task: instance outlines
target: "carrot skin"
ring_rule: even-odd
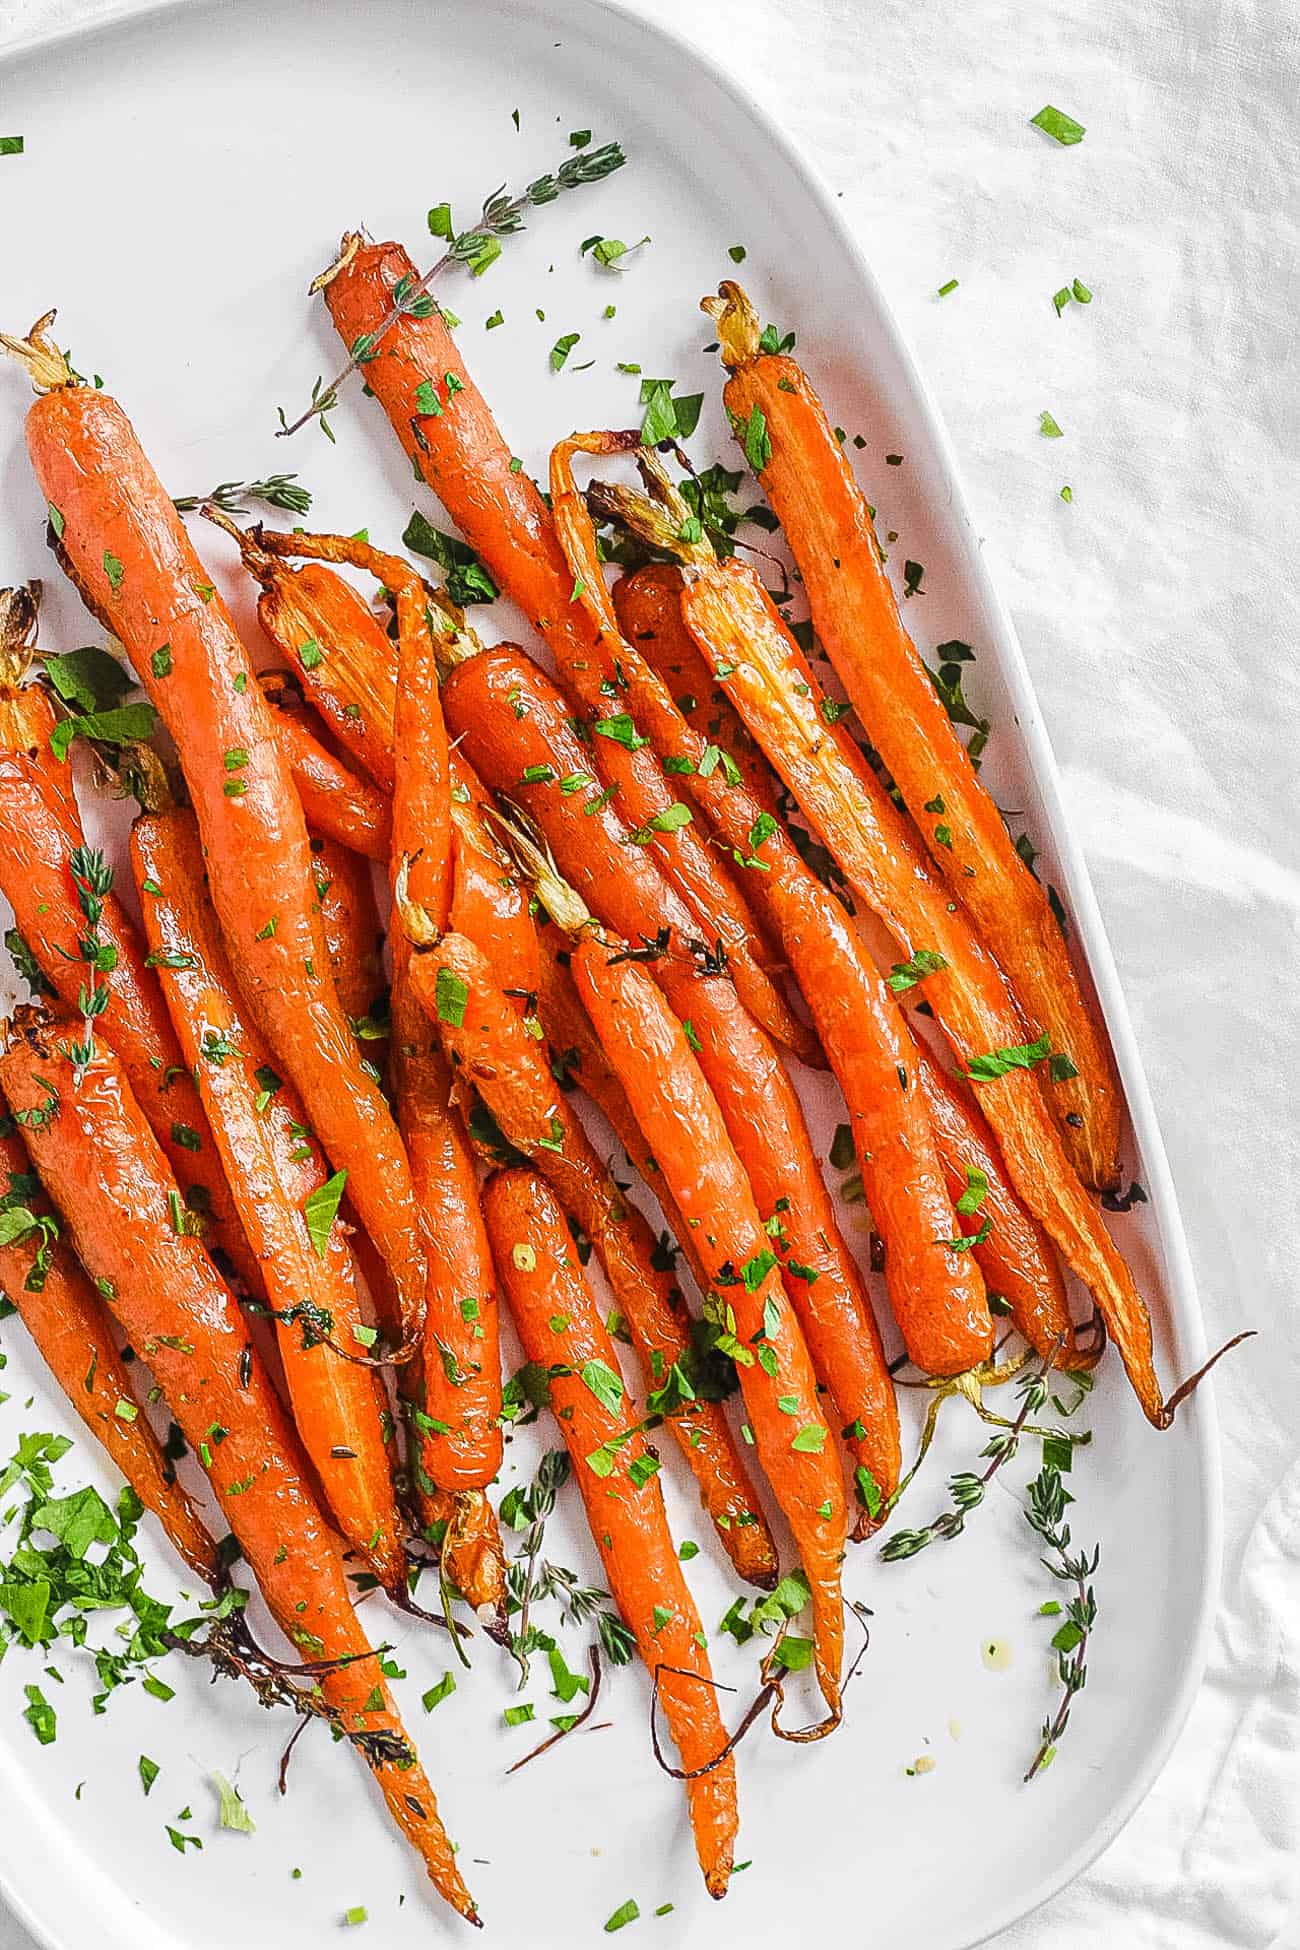
[[[990,1222],[989,1236],[972,1248],[991,1293],[999,1294],[1009,1305],[1013,1323],[1038,1355],[1051,1358],[1056,1367],[1076,1370],[1092,1366],[1098,1355],[1078,1346],[1063,1279],[1046,1232],[1014,1192],[995,1141],[976,1103],[940,1067],[927,1052],[920,1050],[919,1081],[953,1198],[967,1189],[971,1170],[981,1173],[989,1188],[970,1223],[978,1231],[986,1217]]]
[[[365,858],[330,837],[314,833],[310,841],[313,880],[329,961],[340,1003],[351,1024],[366,1019],[382,1003],[387,987],[383,965],[383,931],[379,919],[370,867]]]
[[[573,1243],[554,1196],[535,1174],[518,1168],[493,1175],[484,1191],[485,1210],[516,1326],[528,1358],[548,1368],[561,1363],[566,1371],[551,1378],[551,1400],[612,1594],[649,1670],[673,1666],[698,1677],[695,1683],[665,1670],[659,1680],[660,1700],[686,1771],[707,1767],[727,1744],[698,1615],[673,1545],[656,1474],[639,1483],[636,1475],[655,1460],[640,1434],[605,1449],[635,1421],[636,1408],[624,1393],[617,1412],[603,1405],[581,1377],[593,1361],[619,1378],[618,1357],[576,1261]],[[730,1756],[686,1784],[697,1854],[710,1895],[723,1896],[731,1873],[738,1820],[734,1758]],[[559,1334],[552,1328],[555,1318],[567,1322]]]
[[[696,1233],[712,1270],[711,1292],[734,1320],[738,1373],[758,1455],[792,1532],[811,1591],[817,1676],[832,1717],[839,1714],[843,1637],[841,1570],[848,1516],[838,1456],[818,1400],[816,1377],[799,1322],[789,1302],[749,1183],[699,1062],[663,995],[638,963],[611,960],[606,945],[587,935],[575,943],[572,964],[575,984],[688,1226]]]
[[[0,886],[14,910],[17,927],[55,993],[73,1009],[88,972],[79,950],[88,928],[76,900],[69,860],[85,839],[69,766],[55,762],[47,741],[56,720],[44,692],[33,686],[0,698]],[[209,1241],[225,1250],[251,1294],[262,1293],[261,1270],[245,1240],[192,1077],[185,1067],[154,970],[147,965],[145,944],[114,892],[106,894],[97,936],[114,958],[113,968],[96,974],[95,981],[108,989],[110,998],[94,1029],[114,1049],[186,1195],[197,1186],[210,1217]]]
[[[633,943],[666,927],[665,950],[645,964],[681,1020],[691,1022],[701,1061],[764,1216],[780,1215],[788,1258],[818,1275],[814,1283],[791,1275],[787,1289],[810,1337],[833,1310],[842,1320],[872,1320],[861,1274],[842,1238],[795,1090],[773,1046],[742,1006],[726,977],[704,975],[687,946],[692,920],[643,848],[628,844],[626,831],[595,786],[565,792],[568,781],[590,775],[585,748],[574,732],[566,697],[520,653],[500,646],[457,667],[444,682],[443,704],[449,725],[486,781],[517,799],[545,833],[563,876],[611,929]],[[887,1389],[876,1380],[883,1418],[863,1425],[882,1431],[866,1466],[883,1481],[897,1473],[896,1424]],[[548,765],[548,782],[524,783],[523,770]],[[872,1373],[880,1374],[869,1343]]]
[[[771,355],[750,358],[731,372],[723,395],[734,426],[748,424],[756,410],[765,420],[767,461],[759,474],[803,577],[815,628],[875,748],[901,791],[934,862],[967,909],[1006,973],[1034,1038],[1050,1032],[1053,1048],[1070,1054],[1077,1074],[1049,1083],[1066,1150],[1085,1181],[1099,1191],[1118,1185],[1122,1093],[1115,1062],[1095,1008],[1086,996],[1043,888],[1016,850],[1001,813],[980,779],[902,622],[896,597],[885,573],[870,510],[808,377],[793,359]],[[944,801],[943,843],[923,805],[938,796]]]
[[[449,922],[451,929],[470,938],[488,958],[501,988],[511,996],[522,1014],[532,1009],[542,980],[537,936],[526,892],[488,827],[483,808],[490,804],[485,789],[460,751],[451,752],[451,817],[453,829],[453,888]]]
[[[601,719],[611,715],[605,660],[595,631],[574,595],[573,580],[540,491],[525,470],[511,467],[513,457],[436,306],[428,317],[403,316],[384,336],[366,367],[366,379],[417,470],[502,587],[539,631],[589,712]],[[740,890],[687,826],[677,831],[650,830],[647,843],[708,937],[726,942],[745,1001],[770,1033],[815,1056],[802,1027],[759,964],[763,943]],[[326,304],[346,345],[373,330],[390,307],[392,287],[415,268],[400,245],[362,243],[325,287]],[[644,828],[676,798],[651,752],[605,742],[595,761],[635,828]],[[423,381],[431,386],[442,410],[421,414],[415,394]]]
[[[264,1104],[271,1054],[239,1007],[233,975],[204,886],[204,865],[195,821],[187,812],[140,817],[132,830],[132,861],[138,884],[148,879],[161,890],[147,901],[147,919],[173,1021],[199,1088],[248,1235],[263,1262],[268,1296],[277,1318],[277,1340],[296,1425],[332,1513],[348,1542],[368,1561],[388,1591],[400,1591],[407,1573],[402,1533],[383,1430],[384,1393],[375,1370],[349,1362],[308,1331],[308,1307],[331,1319],[330,1336],[345,1350],[362,1352],[355,1330],[364,1325],[352,1255],[340,1228],[332,1227],[321,1251],[308,1232],[303,1206],[328,1178],[328,1166],[304,1131],[304,1112],[291,1087],[282,1083]]]
[[[307,1481],[296,1435],[246,1332],[238,1307],[198,1239],[173,1229],[168,1214],[174,1180],[111,1052],[101,1047],[78,1088],[53,1027],[38,1020],[14,1035],[0,1062],[0,1086],[24,1123],[28,1149],[91,1277],[111,1283],[113,1313],[135,1346],[152,1345],[151,1364],[173,1415],[203,1465],[245,1559],[279,1627],[304,1658],[353,1659],[357,1662],[320,1676],[326,1699],[355,1727],[405,1734],[349,1597],[336,1535],[326,1526]],[[416,1761],[406,1768],[388,1762],[372,1770],[392,1814],[421,1855],[439,1892],[464,1916],[475,1914],[423,1772]],[[384,1705],[372,1712],[367,1703],[377,1685]],[[219,1443],[210,1440],[213,1423],[228,1431]]]
[[[391,810],[387,796],[372,782],[357,775],[314,734],[307,712],[286,684],[274,677],[263,675],[260,685],[275,709],[275,726],[309,828],[370,859],[386,864],[391,846]]]
[[[131,1412],[137,1405],[103,1302],[65,1240],[54,1246],[48,1266],[30,1287],[36,1253],[34,1245],[15,1241],[0,1247],[0,1288],[18,1311],[36,1347],[72,1407],[121,1472],[146,1509],[150,1510],[185,1563],[212,1586],[219,1573],[214,1545],[183,1487],[179,1484],[145,1415]],[[6,1193],[23,1189],[22,1203],[39,1208],[39,1201],[25,1192],[32,1164],[7,1115],[0,1131],[0,1179]],[[139,1352],[148,1359],[148,1343]]]
[[[411,957],[412,987],[437,1028],[459,1084],[477,1089],[509,1141],[526,1154],[594,1245],[647,1372],[664,1382],[677,1364],[688,1369],[691,1357],[690,1325],[682,1296],[670,1274],[656,1266],[653,1235],[640,1212],[622,1198],[509,1001],[504,997],[484,956],[471,941],[452,932],[427,953]],[[719,1403],[688,1399],[667,1418],[669,1427],[696,1479],[703,1503],[739,1573],[769,1589],[777,1574],[776,1552],[757,1496]],[[447,1018],[458,1011],[439,1007],[439,973],[453,977],[463,991],[463,1019],[458,1023]]]
[[[922,948],[940,954],[947,967],[926,977],[926,996],[945,1035],[962,1062],[1025,1044],[1026,1030],[998,967],[958,902],[930,872],[905,820],[841,725],[825,726],[811,670],[758,581],[735,561],[685,579],[682,614],[704,653],[729,671],[725,687],[857,893],[880,916],[906,955]],[[1150,1317],[1128,1268],[1069,1162],[1036,1074],[1014,1067],[977,1085],[977,1101],[994,1129],[1013,1187],[1093,1294],[1146,1416],[1157,1427],[1169,1425],[1155,1368]]]
[[[310,895],[306,828],[268,706],[226,609],[121,407],[104,392],[70,384],[39,397],[26,417],[29,452],[43,493],[62,518],[60,556],[87,602],[124,646],[175,742],[203,835],[212,892],[228,951],[251,1009],[305,1104],[311,1121],[335,1165],[348,1171],[349,1196],[385,1259],[413,1323],[422,1309],[422,1249],[409,1168],[382,1092],[361,1061],[333,988]]]

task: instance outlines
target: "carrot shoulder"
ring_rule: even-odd
[[[615,1350],[581,1274],[569,1231],[550,1191],[533,1173],[519,1169],[494,1175],[485,1189],[485,1209],[516,1326],[528,1358],[551,1371],[550,1398],[613,1596],[651,1674],[688,1776],[687,1793],[698,1859],[711,1896],[724,1895],[731,1872],[738,1821],[734,1759],[725,1754],[727,1736],[719,1714],[700,1622],[669,1532],[657,1476],[658,1460],[637,1428],[636,1406],[625,1390]]]
[[[1073,1073],[1049,1080],[1065,1148],[1085,1181],[1100,1191],[1118,1183],[1122,1092],[1114,1060],[1094,1004],[1085,993],[1043,888],[1015,847],[1001,812],[983,785],[906,630],[885,570],[869,507],[807,375],[793,358],[760,353],[756,316],[740,288],[725,283],[718,299],[705,302],[718,324],[723,360],[731,369],[723,398],[782,525],[805,585],[814,626],[876,750],[896,783],[936,866],[965,905],[1009,980],[1035,1039],[1047,1032],[1055,1050],[1069,1054]],[[943,820],[927,816],[925,806],[943,800]]]
[[[348,1170],[350,1196],[391,1271],[412,1322],[422,1306],[422,1250],[409,1168],[381,1088],[362,1063],[333,989],[318,922],[312,911],[306,829],[270,711],[233,624],[121,407],[107,393],[72,382],[66,366],[27,413],[28,448],[41,489],[54,513],[60,556],[85,600],[124,646],[173,738],[203,835],[212,895],[241,988],[336,1166]],[[35,369],[48,374],[53,363],[47,351]]]
[[[350,1544],[368,1560],[387,1589],[401,1591],[406,1569],[401,1527],[383,1429],[385,1398],[376,1372],[345,1357],[363,1354],[365,1328],[351,1252],[329,1209],[329,1174],[293,1090],[275,1073],[267,1047],[239,1007],[234,979],[204,887],[204,863],[193,815],[176,812],[141,817],[132,830],[132,858],[136,878],[158,890],[145,898],[150,935],[178,1036],[199,1088],[248,1235],[262,1262],[295,1422],[332,1514]],[[312,1219],[324,1199],[326,1212]]]
[[[211,1585],[217,1578],[215,1547],[168,1461],[146,1416],[140,1412],[109,1324],[106,1308],[66,1240],[51,1241],[40,1224],[22,1228],[21,1214],[39,1221],[49,1213],[15,1122],[6,1113],[0,1119],[0,1175],[5,1201],[3,1224],[7,1239],[0,1249],[0,1289],[16,1308],[35,1345],[72,1408],[110,1456],[146,1509],[151,1511],[184,1561]],[[139,1350],[146,1361],[150,1353],[147,1341]]]
[[[173,1224],[174,1180],[111,1052],[101,1047],[79,1084],[56,1025],[30,1013],[13,1030],[0,1063],[0,1084],[20,1121],[41,1180],[63,1216],[81,1258],[133,1345],[151,1344],[153,1371],[175,1418],[200,1461],[277,1625],[305,1659],[353,1661],[321,1675],[322,1691],[347,1733],[385,1732],[401,1738],[410,1761],[384,1760],[373,1769],[391,1815],[420,1853],[439,1892],[463,1915],[473,1917],[475,1906],[456,1866],[428,1781],[410,1748],[373,1652],[352,1608],[336,1537],[323,1519],[309,1487],[297,1439],[230,1295],[199,1240]]]

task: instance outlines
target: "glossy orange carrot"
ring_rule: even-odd
[[[15,1123],[0,1107],[0,1185],[4,1198],[0,1252],[0,1289],[16,1308],[37,1349],[73,1409],[109,1455],[145,1507],[155,1515],[171,1543],[190,1568],[212,1585],[218,1576],[215,1547],[167,1459],[147,1418],[140,1413],[102,1301],[65,1240],[60,1239]],[[139,1351],[148,1359],[147,1342]]]
[[[727,690],[856,892],[882,919],[907,957],[923,951],[944,963],[926,978],[926,996],[947,1039],[977,1085],[977,1100],[997,1137],[1014,1189],[1094,1296],[1145,1413],[1156,1427],[1172,1420],[1155,1372],[1150,1318],[1132,1275],[1070,1164],[1034,1069],[1049,1057],[1049,1038],[1032,1044],[998,968],[961,906],[929,871],[911,830],[841,723],[827,726],[811,670],[756,577],[735,561],[687,571],[682,614],[707,657],[714,656]]]
[[[390,808],[386,797],[373,783],[358,776],[321,742],[313,730],[300,692],[279,673],[263,673],[258,682],[275,710],[275,725],[309,828],[368,858],[386,863],[390,845]]]
[[[366,859],[330,838],[314,834],[310,841],[313,886],[319,906],[329,960],[339,998],[352,1026],[363,1025],[362,1041],[373,1044],[381,1039],[382,1015],[387,986],[383,966],[383,932],[379,920],[370,868]]]
[[[547,1178],[570,1216],[591,1240],[654,1388],[660,1407],[699,1486],[701,1500],[739,1573],[751,1581],[769,1588],[776,1576],[776,1554],[758,1499],[718,1401],[705,1398],[684,1300],[670,1273],[658,1263],[653,1235],[640,1212],[621,1195],[554,1081],[543,1055],[501,990],[482,952],[466,938],[449,932],[430,950],[411,957],[412,986],[437,1028],[459,1084],[476,1088],[507,1139]]]
[[[0,886],[14,911],[17,929],[51,990],[73,1009],[81,997],[106,1002],[94,1019],[94,1032],[114,1049],[196,1215],[210,1244],[224,1248],[250,1292],[261,1293],[261,1270],[244,1237],[193,1080],[184,1066],[158,982],[136,927],[112,891],[112,872],[99,851],[87,848],[69,766],[56,760],[48,742],[57,722],[48,696],[38,684],[23,684],[35,636],[35,605],[24,591],[0,592]]]
[[[712,1277],[706,1304],[735,1359],[757,1454],[790,1527],[811,1592],[817,1677],[833,1724],[839,1719],[843,1636],[841,1573],[847,1515],[839,1458],[821,1409],[813,1367],[800,1325],[785,1296],[778,1259],[722,1116],[686,1035],[658,988],[639,964],[610,954],[610,947],[589,930],[576,937],[571,966],[581,998]],[[541,893],[549,906],[554,890],[544,882]]]
[[[637,1410],[622,1381],[617,1355],[581,1273],[563,1215],[545,1184],[529,1171],[518,1169],[496,1174],[485,1188],[485,1211],[516,1325],[527,1356],[551,1371],[550,1398],[613,1597],[652,1676],[687,1775],[687,1795],[698,1858],[707,1889],[714,1898],[724,1895],[732,1868],[738,1821],[735,1770],[718,1707],[698,1611],[687,1586],[666,1520],[657,1474],[657,1458],[637,1427]]]
[[[77,382],[41,323],[26,342],[4,341],[23,361],[40,395],[26,417],[27,442],[35,473],[51,509],[61,560],[89,605],[125,648],[174,740],[203,836],[213,900],[241,987],[283,1070],[297,1087],[317,1134],[337,1168],[348,1171],[349,1197],[388,1266],[413,1329],[423,1303],[422,1242],[409,1167],[382,1090],[361,1060],[332,984],[310,892],[306,827],[270,712],[230,617],[122,409],[108,393]]]
[[[452,903],[452,797],[448,746],[439,699],[437,668],[419,580],[410,572],[397,593],[399,668],[394,727],[395,781],[391,874],[406,936],[397,948],[397,985],[400,1016],[399,1103],[405,1093],[419,1186],[426,1201],[428,1268],[423,1366],[425,1470],[439,1488],[480,1493],[496,1473],[502,1456],[500,1364],[495,1280],[478,1207],[473,1164],[450,1103],[449,1078],[432,1048],[430,1029],[407,992],[412,980],[410,939],[425,947],[446,927]],[[408,1099],[418,1084],[419,1110]]]
[[[247,1235],[261,1260],[295,1423],[338,1527],[390,1592],[402,1592],[406,1571],[401,1529],[383,1426],[386,1399],[376,1371],[345,1357],[362,1354],[367,1336],[350,1248],[333,1220],[340,1190],[305,1123],[301,1102],[275,1072],[269,1051],[239,1002],[231,968],[204,885],[204,863],[196,823],[188,811],[140,817],[132,830],[132,862],[138,886],[149,881],[158,891],[144,900],[151,944],[185,1059],[194,1073]]]
[[[484,811],[488,802],[484,787],[460,751],[451,752],[451,816],[453,831],[453,888],[449,924],[454,931],[466,935],[488,957],[500,985],[524,1015],[534,1011],[541,977],[536,929],[530,911],[529,897],[486,821]]]
[[[1102,1351],[1103,1341],[1084,1347],[1077,1338],[1060,1269],[1045,1231],[1014,1192],[992,1134],[977,1106],[922,1047],[920,1051],[919,1079],[953,1199],[965,1197],[971,1209],[963,1223],[975,1237],[973,1251],[992,1295],[999,1295],[1009,1309],[1012,1321],[1038,1355],[1051,1358],[1055,1367],[1076,1370],[1092,1367]]]
[[[296,568],[283,558],[286,549],[308,555],[319,537],[266,535],[259,524],[243,531],[224,512],[209,505],[203,511],[238,543],[244,565],[262,587],[257,616],[269,638],[287,659],[304,691],[336,739],[376,783],[391,792],[393,780],[391,738],[392,700],[396,679],[396,649],[385,628],[354,587],[330,569],[311,562]],[[382,578],[384,557],[356,539],[328,538],[340,546],[325,557],[369,567]],[[346,675],[351,688],[340,698],[336,679]],[[409,564],[400,563],[403,576],[411,573]]]
[[[681,618],[682,571],[676,562],[653,562],[619,577],[611,591],[621,633],[638,648],[646,662],[659,675],[686,721],[738,767],[749,791],[771,815],[780,813],[781,786],[759,745],[725,696]]]
[[[628,844],[628,835],[593,779],[564,694],[519,652],[500,645],[457,666],[444,681],[443,701],[450,725],[487,781],[522,804],[546,836],[562,874],[606,925],[632,943],[643,942],[646,967],[699,1044],[699,1056],[765,1218],[780,1218],[782,1258],[817,1275],[813,1282],[791,1273],[788,1291],[810,1338],[816,1331],[812,1302],[845,1318],[866,1313],[861,1274],[841,1235],[797,1095],[774,1047],[740,1004],[710,945],[692,938],[692,921],[643,848]],[[878,1422],[883,1437],[869,1468],[889,1479],[892,1414]]]
[[[1071,1060],[1070,1073],[1051,1076],[1049,1090],[1066,1150],[1085,1182],[1102,1191],[1118,1184],[1122,1087],[1103,1025],[1080,980],[1044,890],[1013,843],[1002,813],[983,785],[905,628],[883,562],[870,509],[807,375],[793,358],[760,351],[758,318],[741,288],[727,282],[703,305],[717,323],[722,360],[731,371],[723,394],[732,423],[780,521],[803,579],[815,628],[863,725],[907,805],[933,860],[1005,971],[1033,1040],[1044,1034]],[[944,803],[941,821],[926,811],[937,798]]]
[[[239,1309],[198,1239],[171,1222],[177,1186],[111,1052],[101,1044],[79,1085],[62,1045],[65,1030],[29,1010],[14,1024],[0,1066],[0,1085],[19,1119],[41,1180],[63,1216],[79,1255],[134,1346],[151,1345],[151,1365],[172,1413],[202,1463],[247,1564],[279,1628],[307,1660],[351,1661],[321,1674],[320,1687],[341,1731],[353,1737],[384,1735],[401,1743],[401,1757],[378,1757],[373,1771],[392,1816],[420,1854],[436,1887],[461,1914],[474,1919],[476,1907],[460,1875],[427,1779],[407,1739],[369,1642],[353,1611],[337,1541],[314,1502],[296,1435],[246,1332]]]
[[[923,1097],[916,1087],[917,1050],[897,1004],[878,976],[841,904],[806,867],[782,825],[686,720],[636,644],[623,638],[601,572],[592,519],[573,479],[572,454],[621,450],[627,436],[590,434],[559,443],[552,453],[551,484],[557,529],[586,602],[601,616],[603,637],[618,639],[620,676],[629,705],[705,821],[752,874],[756,903],[765,914],[802,989],[847,1105],[854,1145],[875,1227],[885,1243],[887,1281],[893,1310],[912,1360],[931,1373],[951,1374],[979,1364],[992,1351],[993,1331],[980,1270],[958,1235]],[[867,1425],[878,1419],[890,1430],[888,1488],[882,1492],[873,1468],[881,1443],[866,1458],[868,1500],[878,1513],[897,1480],[898,1438],[892,1386],[864,1288],[819,1305],[820,1281],[802,1316],[819,1374],[829,1387],[842,1425]],[[690,512],[662,474],[658,484],[674,505],[663,510],[641,497],[620,495],[674,549]],[[652,456],[642,464],[658,473]]]
[[[414,464],[496,580],[544,637],[563,673],[598,727],[593,762],[607,784],[617,786],[622,813],[648,844],[707,938],[725,942],[741,998],[777,1040],[816,1058],[806,1033],[761,965],[768,953],[741,891],[720,861],[669,811],[679,802],[650,751],[637,742],[633,728],[621,736],[599,735],[599,727],[626,717],[608,688],[607,658],[579,603],[545,503],[530,476],[518,466],[435,306],[427,316],[404,315],[384,336],[365,366],[367,385],[381,404]],[[414,269],[402,247],[348,238],[335,269],[320,280],[334,323],[348,345],[374,328],[390,307],[392,287]]]

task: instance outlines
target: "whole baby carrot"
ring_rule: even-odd
[[[29,455],[47,502],[61,560],[91,608],[124,646],[173,738],[203,835],[212,896],[239,983],[281,1066],[300,1092],[311,1122],[336,1167],[348,1171],[349,1196],[388,1266],[413,1329],[423,1305],[422,1243],[408,1164],[380,1085],[364,1067],[332,984],[311,897],[306,827],[268,706],[229,615],[125,414],[108,393],[79,382],[46,335],[47,319],[24,341],[3,340],[25,365],[39,393],[26,421]]]
[[[57,722],[48,694],[40,684],[24,683],[35,643],[36,604],[27,591],[0,591],[0,887],[14,911],[18,932],[47,984],[71,1009],[85,1004],[87,1022],[117,1053],[146,1114],[211,1245],[224,1248],[251,1293],[261,1292],[261,1273],[244,1237],[193,1080],[185,1067],[153,967],[135,926],[112,891],[113,873],[101,852],[87,846],[68,764],[57,760],[49,742]]]
[[[0,1180],[5,1198],[0,1223],[0,1288],[18,1312],[35,1345],[71,1407],[109,1455],[147,1510],[151,1511],[184,1561],[211,1585],[218,1579],[215,1547],[167,1459],[148,1419],[139,1410],[102,1301],[52,1218],[13,1118],[0,1110]],[[147,1343],[140,1351],[148,1359]]]
[[[776,1554],[760,1505],[719,1403],[699,1387],[688,1316],[681,1292],[656,1253],[653,1236],[641,1213],[621,1195],[554,1081],[543,1056],[499,986],[481,950],[464,937],[449,932],[432,948],[410,958],[412,987],[437,1028],[459,1084],[477,1089],[506,1138],[546,1177],[573,1220],[591,1240],[651,1381],[672,1433],[697,1481],[702,1501],[739,1573],[767,1588],[776,1580]]]
[[[339,999],[355,1032],[359,1027],[363,1043],[376,1041],[384,1029],[381,1018],[387,989],[383,965],[383,932],[379,920],[370,868],[366,859],[333,839],[314,833],[310,841],[312,881],[318,903],[327,951]]]
[[[366,378],[417,469],[500,585],[544,637],[564,675],[598,726],[622,715],[612,705],[602,647],[579,603],[545,503],[534,481],[519,467],[436,307],[403,316],[385,335],[366,364]],[[762,966],[768,952],[741,890],[722,863],[675,813],[678,801],[652,753],[633,737],[598,739],[594,764],[607,783],[617,785],[624,814],[640,832],[707,937],[724,941],[744,1003],[778,1040],[815,1059],[815,1047]],[[393,286],[415,271],[402,247],[347,238],[335,268],[318,281],[337,329],[350,347],[389,311]]]
[[[428,1782],[401,1725],[374,1653],[353,1611],[336,1538],[316,1505],[295,1433],[245,1329],[237,1305],[198,1239],[174,1222],[177,1186],[111,1051],[100,1045],[79,1082],[60,1026],[31,1010],[11,1024],[9,1046],[0,1059],[0,1086],[14,1110],[42,1181],[65,1221],[79,1255],[134,1346],[150,1345],[153,1371],[176,1421],[201,1462],[275,1622],[306,1659],[334,1662],[319,1678],[338,1730],[359,1742],[383,1734],[401,1747],[372,1761],[375,1778],[395,1821],[421,1855],[434,1885],[459,1913],[476,1921],[476,1906],[459,1872]]]
[[[369,858],[386,864],[390,845],[390,809],[385,795],[371,781],[361,778],[324,745],[314,732],[300,692],[280,673],[263,673],[259,679],[264,694],[275,709],[275,725],[309,828]]]
[[[1043,888],[1017,849],[1001,811],[984,786],[900,617],[867,502],[809,378],[792,357],[762,352],[757,315],[743,291],[730,281],[702,305],[717,323],[722,358],[730,373],[723,395],[734,427],[782,525],[805,586],[815,629],[868,735],[906,803],[936,867],[965,906],[1012,987],[1034,1041],[1044,1034],[1071,1062],[1047,1082],[1065,1147],[1086,1183],[1101,1191],[1118,1184],[1122,1093],[1115,1062],[1094,1004],[1085,992]],[[941,798],[943,819],[927,815],[927,805]]]
[[[731,1873],[738,1820],[734,1761],[728,1750],[698,1612],[687,1586],[668,1527],[657,1477],[658,1459],[637,1427],[636,1408],[624,1387],[615,1350],[583,1278],[563,1215],[545,1184],[531,1171],[516,1169],[495,1174],[484,1190],[485,1213],[525,1355],[551,1372],[550,1397],[613,1597],[653,1678],[688,1778],[686,1786],[697,1855],[710,1895],[723,1896]]]
[[[351,1251],[333,1220],[343,1186],[328,1172],[292,1087],[278,1078],[262,1039],[239,1004],[232,972],[204,886],[204,864],[196,823],[187,811],[138,818],[132,831],[132,861],[138,885],[148,881],[158,890],[147,899],[146,920],[175,1027],[198,1085],[244,1225],[262,1265],[295,1423],[337,1525],[390,1592],[402,1593],[407,1569],[384,1430],[386,1400],[376,1372],[346,1357],[361,1355],[369,1335],[361,1309]]]

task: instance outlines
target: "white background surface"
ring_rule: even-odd
[[[1285,3],[1153,5],[1152,0],[878,0],[660,1],[654,12],[724,58],[800,140],[842,196],[939,400],[1033,672],[1125,985],[1179,1187],[1212,1343],[1247,1319],[1264,1331],[1217,1384],[1226,1446],[1227,1551],[1223,1616],[1204,1689],[1164,1778],[1124,1836],[1085,1878],[999,1943],[1081,1950],[1109,1929],[1128,1950],[1300,1944],[1300,1356],[1293,1318],[1298,1139],[1300,851],[1294,807],[1300,748],[1293,456],[1295,449],[1297,15]],[[102,9],[63,0],[3,0],[0,39]],[[1084,144],[1062,150],[1025,124],[1049,100],[1087,125]],[[1077,275],[1096,294],[1056,319],[1050,294]],[[2,1950],[27,1950],[24,1932],[0,1917]],[[1043,407],[1065,428],[1060,442],[1037,434]]]

